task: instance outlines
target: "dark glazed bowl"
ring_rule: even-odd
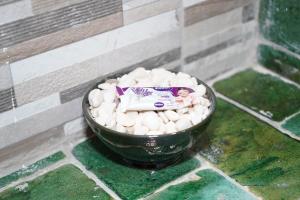
[[[184,152],[190,148],[199,138],[209,123],[215,110],[216,104],[216,98],[211,88],[209,87],[203,82],[197,79],[198,83],[205,85],[207,89],[207,96],[211,102],[210,113],[205,120],[187,129],[170,134],[159,135],[134,135],[126,133],[122,133],[102,126],[95,122],[91,115],[89,108],[88,95],[91,90],[97,88],[98,84],[105,82],[107,80],[103,78],[104,79],[100,81],[87,91],[84,97],[82,105],[84,117],[92,130],[104,144],[116,153],[120,155],[132,164],[153,165],[162,165],[165,163],[171,163],[180,159]],[[123,74],[118,74],[115,76],[109,78],[115,78]]]

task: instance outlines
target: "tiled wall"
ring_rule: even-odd
[[[299,16],[300,8],[299,1],[295,0],[284,1],[278,0],[261,0],[259,16],[259,24],[261,36],[260,41],[261,44],[258,49],[258,59],[260,63],[269,69],[284,76],[289,79],[299,84],[300,82],[300,25],[300,14]]]
[[[134,68],[139,66],[149,68],[158,67],[179,68],[200,78],[205,80],[231,68],[246,66],[253,58],[255,54],[256,13],[257,1],[250,0],[122,0],[60,0],[0,0],[0,7],[0,145],[0,149],[21,145],[23,140],[38,136],[49,141],[57,136],[62,137],[70,135],[82,129],[86,126],[82,118],[81,104],[82,96],[87,88],[101,77],[115,71]]]

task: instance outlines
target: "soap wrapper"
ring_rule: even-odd
[[[193,105],[195,98],[195,92],[193,89],[185,87],[126,87],[122,88],[117,86],[116,91],[120,99],[120,103],[119,106],[122,112],[131,111],[135,111],[158,110],[172,110],[179,109]]]

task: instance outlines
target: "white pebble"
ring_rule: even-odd
[[[191,120],[193,125],[195,125],[201,122],[202,120],[202,115],[196,112],[193,112],[189,115],[191,115]]]
[[[161,118],[164,123],[168,123],[169,121],[169,119],[168,119],[163,111],[159,111],[158,114],[160,118]]]
[[[102,117],[96,117],[95,120],[97,123],[103,126],[105,126],[105,123],[106,119],[105,118],[101,116]]]
[[[88,96],[89,104],[93,107],[95,108],[100,106],[103,101],[103,92],[102,94],[101,90],[97,89],[93,89],[92,92],[91,90]]]
[[[111,84],[104,82],[106,83],[102,83],[98,85],[98,89],[99,88],[103,90],[106,90],[114,88],[116,85],[117,84]]]
[[[167,123],[165,127],[166,131],[166,133],[172,133],[176,132],[176,126],[174,122],[171,121]]]
[[[148,71],[143,68],[139,67],[140,68],[137,68],[133,71],[129,73],[130,74],[128,75],[137,81],[141,79],[144,79],[148,77],[149,75],[149,71]]]
[[[123,126],[119,124],[117,124],[116,127],[116,131],[126,133],[126,128]]]
[[[149,131],[149,130],[146,126],[140,125],[135,125],[134,128],[134,134],[137,135],[147,135]]]
[[[194,87],[195,92],[197,92],[200,96],[204,96],[206,93],[206,87],[203,85],[201,84]]]
[[[150,131],[149,130],[148,135],[162,135],[163,133],[159,131]]]
[[[179,109],[176,110],[176,112],[180,114],[184,114],[188,112],[189,110],[189,108],[187,107]]]
[[[183,119],[178,119],[180,120],[176,121],[176,129],[179,131],[186,129],[192,126],[191,121],[185,118],[181,118]]]
[[[126,114],[121,112],[117,112],[116,117],[116,119],[117,123],[121,125],[126,127],[130,127],[135,125],[135,119],[130,117],[130,114],[129,116]]]
[[[148,112],[143,113],[143,122],[142,120],[143,125],[144,125],[149,128],[149,130],[153,131],[154,130],[158,130],[160,126],[160,122],[159,118],[160,119],[156,113],[152,111],[148,111]]]
[[[103,94],[104,102],[108,102],[110,103],[114,102],[114,101],[116,97],[116,93],[115,89],[108,89],[110,90],[106,90],[102,91],[104,92]]]
[[[168,111],[165,111],[165,114],[167,118],[171,121],[175,121],[179,119],[180,115],[179,117],[179,114],[174,111],[170,110],[166,110]]]

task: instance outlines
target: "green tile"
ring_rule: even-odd
[[[23,183],[18,186],[9,189],[1,193],[0,194],[0,199],[3,200],[76,200],[88,200],[95,199],[104,200],[113,199],[100,188],[91,180],[84,175],[79,169],[72,165],[66,165],[37,178],[32,181]]]
[[[197,173],[200,179],[196,181],[191,181],[168,187],[167,189],[159,193],[152,196],[148,199],[155,200],[180,200],[184,199],[195,200],[216,200],[220,199],[225,200],[238,200],[236,199],[245,200],[252,200],[256,199],[249,194],[236,186],[227,180],[222,176],[213,171],[208,169],[209,170],[203,170]]]
[[[299,27],[300,21],[300,5],[299,0],[261,0],[259,18],[260,31],[264,37],[280,45],[285,47],[294,52],[300,54],[300,25]]]
[[[264,74],[258,73],[252,70],[246,70],[231,77],[225,80],[220,81],[214,84],[217,91],[234,100],[240,103],[265,116],[276,121],[280,121],[296,112],[300,110],[300,89],[293,85],[284,82],[278,78],[273,76]]]
[[[4,187],[5,186],[14,181],[18,180],[18,179],[32,174],[35,172],[48,166],[55,163],[56,162],[63,159],[66,156],[63,154],[64,153],[60,151],[56,153],[49,156],[34,163],[30,165],[25,168],[19,169],[19,170],[8,175],[4,177],[0,178],[0,188]]]
[[[73,153],[82,164],[86,166],[86,168],[94,173],[97,177],[103,181],[119,195],[122,199],[136,199],[152,192],[164,184],[181,176],[199,166],[199,162],[195,159],[190,159],[173,166],[168,167],[160,170],[153,171],[139,168],[133,168],[123,164],[121,158],[119,158],[105,147],[97,138],[94,138],[82,143],[75,147]]]
[[[298,83],[300,83],[300,60],[291,55],[288,54],[279,50],[277,50],[269,46],[265,45],[259,45],[258,52],[258,59],[261,64],[271,70],[289,79]]]
[[[250,187],[250,189],[266,200],[294,200],[300,198],[300,146],[299,141],[293,139],[281,133],[277,130],[261,121],[249,114],[218,98],[217,103],[217,110],[203,136],[199,141],[198,147],[201,154],[213,162],[219,168],[242,184]]]
[[[293,117],[286,122],[284,123],[282,127],[290,131],[295,134],[295,135],[300,136],[300,114],[297,114],[297,115]]]

